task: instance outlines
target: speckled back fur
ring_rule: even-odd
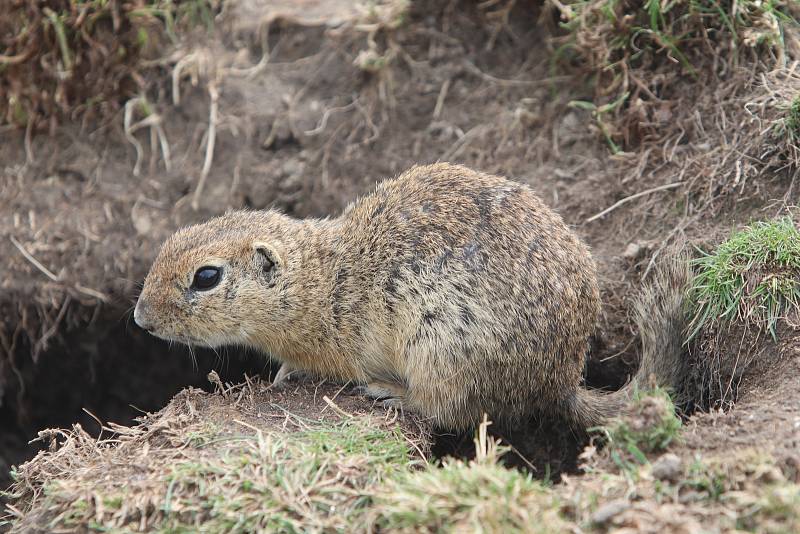
[[[372,195],[352,205],[342,216],[343,251],[336,269],[332,317],[340,337],[356,340],[367,377],[381,381],[400,380],[408,389],[406,404],[431,416],[447,428],[477,423],[485,410],[494,420],[511,422],[538,409],[552,409],[579,385],[589,336],[600,309],[595,267],[586,247],[527,186],[464,168],[445,164],[413,168],[395,180],[382,183]]]

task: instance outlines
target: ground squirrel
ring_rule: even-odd
[[[549,414],[564,418],[580,429],[597,425],[620,410],[637,379],[617,394],[589,390],[581,386],[589,336],[595,328],[600,305],[595,265],[585,244],[525,185],[456,165],[442,163],[416,167],[378,185],[374,192],[353,202],[336,218],[297,220],[276,211],[237,211],[180,230],[165,242],[145,281],[133,315],[141,327],[162,338],[200,346],[242,345],[262,350],[283,363],[277,381],[295,369],[362,384],[365,393],[430,418],[438,428],[463,431],[480,422],[485,412],[494,422],[512,426],[530,415]],[[686,270],[677,264],[661,272],[636,307],[644,349],[638,378],[655,374],[659,381],[672,385],[678,372],[684,316],[680,288],[686,277]]]

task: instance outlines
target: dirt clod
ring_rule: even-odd
[[[672,453],[665,453],[653,463],[651,472],[654,478],[661,480],[677,481],[683,473],[683,463],[680,457]]]
[[[591,522],[597,525],[604,525],[630,508],[632,504],[627,500],[622,499],[618,500],[615,500],[602,505],[591,515]]]

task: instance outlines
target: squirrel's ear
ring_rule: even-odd
[[[264,242],[259,241],[253,243],[253,248],[257,258],[255,259],[260,263],[263,273],[268,280],[271,280],[279,269],[284,265],[283,257],[279,250],[274,245]]]

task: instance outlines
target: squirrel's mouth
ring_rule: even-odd
[[[175,343],[184,344],[190,346],[208,346],[207,343],[188,335],[177,333],[168,333],[163,331],[158,328],[154,328],[144,328],[148,333],[162,340],[169,342],[170,344]]]
[[[161,336],[157,336],[168,341],[181,343],[193,347],[198,347],[214,349],[218,348],[229,343],[228,339],[223,337],[214,335],[207,337],[197,337],[186,334],[181,334],[169,337]]]
[[[215,349],[227,344],[232,343],[228,337],[214,334],[206,336],[197,336],[184,332],[168,332],[156,327],[144,328],[150,334],[169,343],[178,343],[193,347],[198,347]]]
[[[195,340],[185,336],[167,334],[156,329],[149,329],[148,333],[158,338],[171,343],[180,343],[188,345],[194,345],[200,343],[195,343]]]

